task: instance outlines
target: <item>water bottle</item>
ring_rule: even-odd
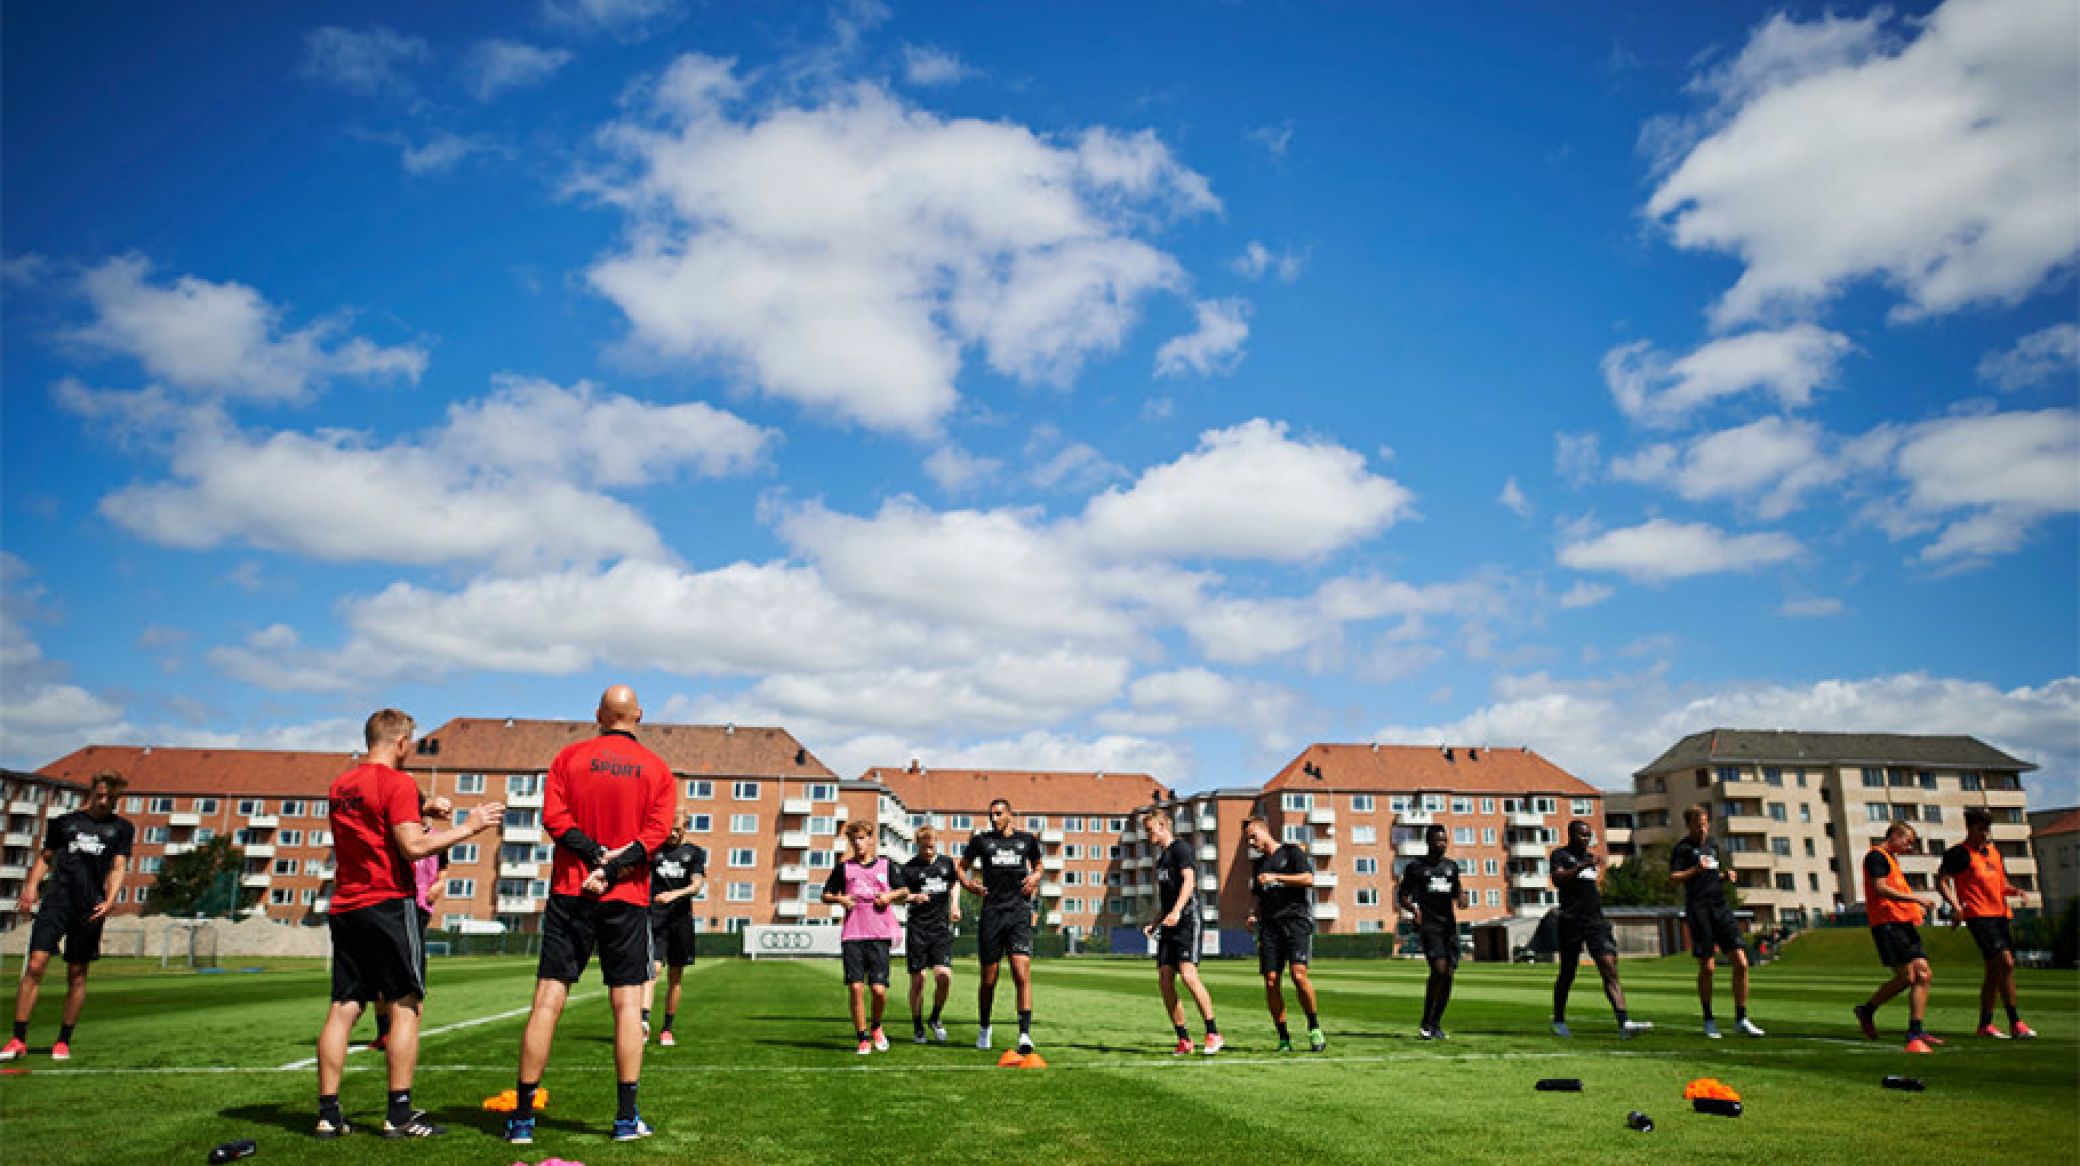
[[[1743,1110],[1742,1102],[1716,1098],[1707,1098],[1701,1097],[1693,1099],[1693,1111],[1700,1113],[1731,1117],[1740,1117]]]
[[[1538,1079],[1534,1088],[1538,1091],[1573,1092],[1582,1092],[1583,1086],[1581,1079],[1563,1078]]]
[[[224,1143],[212,1149],[207,1160],[213,1164],[225,1163],[252,1156],[258,1150],[254,1140],[246,1139]]]
[[[1652,1119],[1642,1111],[1635,1110],[1628,1113],[1627,1122],[1629,1128],[1639,1132],[1652,1132],[1655,1128]]]
[[[1920,1092],[1925,1091],[1925,1084],[1918,1078],[1890,1075],[1883,1078],[1883,1087],[1889,1089],[1914,1092]]]

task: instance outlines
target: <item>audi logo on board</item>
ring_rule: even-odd
[[[800,951],[812,949],[816,939],[806,931],[784,931],[766,930],[759,937],[760,950],[775,951]]]

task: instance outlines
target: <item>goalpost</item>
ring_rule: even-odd
[[[211,921],[202,919],[188,920],[170,920],[163,933],[161,967],[169,967],[176,958],[183,958],[188,968],[216,967],[217,939],[216,930]]]

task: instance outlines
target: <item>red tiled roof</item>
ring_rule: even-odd
[[[341,753],[91,745],[75,751],[39,769],[41,774],[84,784],[100,771],[114,770],[129,780],[128,793],[324,797],[333,779],[361,762],[359,755]]]
[[[1314,744],[1290,762],[1264,786],[1266,792],[1288,788],[1402,792],[1445,791],[1599,797],[1602,792],[1528,749],[1504,749],[1356,744]]]
[[[2080,808],[2075,808],[2043,827],[2032,831],[2033,838],[2057,834],[2080,832]]]
[[[676,774],[833,779],[837,776],[785,729],[741,726],[705,726],[645,723],[634,732],[639,741],[659,755]],[[566,745],[595,736],[599,730],[592,721],[509,720],[497,718],[455,718],[424,735],[425,743],[438,742],[438,753],[416,752],[406,766],[413,770],[516,772],[545,772],[557,753]]]
[[[1016,813],[1123,815],[1169,793],[1148,774],[1132,773],[1021,771],[1013,770],[923,769],[914,772],[904,767],[878,767],[867,770],[860,780],[881,783],[897,795],[911,812],[984,814],[991,800],[1001,797],[1009,801]]]

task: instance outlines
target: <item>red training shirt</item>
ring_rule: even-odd
[[[395,843],[394,828],[397,823],[422,821],[420,791],[408,774],[384,764],[366,763],[338,777],[328,789],[329,815],[337,866],[330,911],[334,913],[354,910],[387,900],[415,897],[416,885],[411,866]]]
[[[630,734],[616,730],[563,748],[549,767],[542,820],[553,839],[576,827],[610,853],[633,840],[641,844],[646,854],[654,857],[669,835],[677,811],[676,782],[665,763]],[[574,851],[559,846],[554,851],[551,894],[578,896],[590,869]],[[602,901],[647,905],[650,900],[650,868],[647,860],[629,869],[601,897]]]

